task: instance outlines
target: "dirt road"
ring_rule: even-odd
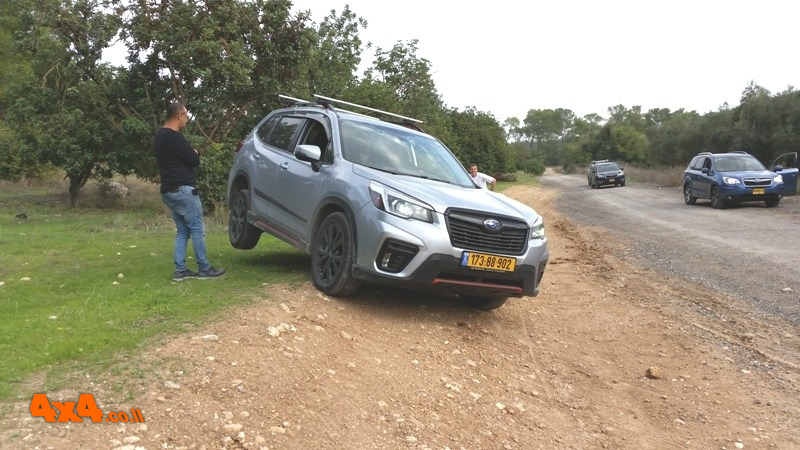
[[[104,411],[140,409],[145,424],[48,424],[30,416],[27,403],[16,404],[1,426],[0,448],[91,448],[398,449],[664,448],[669,449],[800,448],[800,341],[796,324],[774,311],[703,282],[694,283],[672,263],[658,264],[668,245],[644,258],[639,254],[650,245],[629,222],[611,224],[561,204],[571,196],[609,194],[608,190],[572,192],[572,184],[546,178],[539,187],[518,186],[505,193],[532,206],[545,216],[551,256],[539,297],[512,300],[491,313],[467,309],[453,299],[368,288],[352,299],[325,298],[310,285],[266,287],[257,304],[237,311],[194,334],[181,336],[148,349],[115,374],[87,374],[69,391],[48,394],[50,398],[76,399],[81,392],[92,392]],[[676,233],[674,222],[657,208],[643,215],[665,223],[661,234]],[[712,264],[730,264],[707,251],[691,256]],[[620,239],[619,228],[629,228],[629,239]],[[778,286],[781,296],[798,294]],[[728,212],[750,214],[749,209]]]

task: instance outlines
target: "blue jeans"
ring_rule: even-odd
[[[208,270],[211,266],[208,261],[205,240],[205,230],[202,205],[199,195],[192,195],[194,188],[190,186],[181,186],[177,192],[168,192],[161,195],[164,202],[169,208],[177,230],[174,246],[174,263],[176,271],[187,270],[186,255],[188,241],[190,238],[199,270]]]

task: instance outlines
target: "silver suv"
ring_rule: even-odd
[[[264,231],[310,254],[314,286],[328,295],[344,297],[353,294],[363,282],[445,292],[458,295],[466,304],[485,311],[500,307],[508,297],[536,296],[549,256],[542,218],[531,208],[501,194],[478,188],[457,158],[440,141],[420,130],[421,121],[317,95],[314,102],[280,96],[287,106],[270,112],[240,143],[228,178],[229,238],[234,248],[253,249]],[[340,105],[364,112],[343,110]],[[386,121],[365,115],[378,114]]]

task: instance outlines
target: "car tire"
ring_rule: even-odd
[[[344,297],[353,294],[358,288],[361,282],[353,277],[353,267],[355,259],[355,251],[352,227],[346,214],[342,212],[334,212],[325,218],[312,238],[311,255],[312,274],[315,287],[327,295]]]
[[[593,189],[597,189],[598,188],[598,184],[597,184],[596,180],[592,180],[591,184],[591,188]]]
[[[711,188],[710,199],[712,208],[717,209],[724,209],[726,205],[725,204],[724,200],[720,198],[719,193],[719,188],[715,186]]]
[[[234,248],[248,250],[253,248],[257,245],[262,231],[248,222],[248,214],[250,205],[249,200],[249,194],[247,189],[241,189],[235,196],[231,204],[228,223],[229,239],[231,244]]]
[[[692,194],[691,187],[688,183],[684,185],[684,199],[686,204],[689,205],[695,205],[697,201],[697,197],[694,197]]]
[[[488,311],[496,309],[502,306],[507,301],[508,297],[485,297],[464,295],[460,295],[460,299],[467,305],[473,308],[484,311]]]
[[[777,199],[771,199],[765,200],[765,203],[767,207],[776,207],[778,206],[780,202],[780,198],[775,198]]]
[[[620,186],[624,187],[625,185],[625,181],[624,181],[620,183]]]

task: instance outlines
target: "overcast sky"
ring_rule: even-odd
[[[340,12],[347,3],[351,10],[368,21],[368,28],[360,33],[362,39],[388,51],[397,41],[419,40],[417,56],[430,60],[434,82],[446,106],[461,109],[471,106],[494,115],[501,122],[510,117],[524,118],[528,110],[566,108],[581,116],[595,112],[606,118],[609,107],[621,104],[628,108],[639,105],[644,112],[652,108],[684,109],[702,114],[716,110],[726,102],[732,107],[738,106],[741,93],[751,80],[775,94],[800,84],[800,62],[797,29],[800,12],[800,2],[767,0],[757,1],[678,0],[655,2],[636,0],[495,0],[490,2],[419,0],[388,2],[376,0],[293,0],[295,10],[310,10],[318,24],[333,8]],[[371,64],[374,53],[369,51],[362,59]]]

